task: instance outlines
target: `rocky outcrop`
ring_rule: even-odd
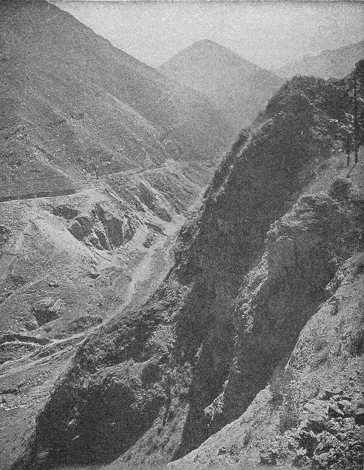
[[[363,438],[362,411],[364,379],[363,368],[363,322],[362,295],[364,283],[363,268],[364,259],[361,253],[348,258],[328,285],[326,290],[328,299],[322,303],[303,329],[288,361],[284,361],[275,371],[268,387],[259,393],[245,412],[237,419],[206,441],[201,447],[182,459],[170,465],[171,469],[202,469],[222,466],[238,462],[242,465],[284,463],[306,468],[345,469],[359,470],[363,464]]]
[[[32,308],[33,314],[38,324],[39,325],[43,325],[58,318],[62,315],[62,311],[64,311],[64,305],[61,299],[48,297],[40,300],[35,303]]]
[[[111,250],[119,247],[129,241],[135,233],[139,224],[131,217],[127,214],[124,214],[123,218],[119,218],[119,214],[116,215],[112,210],[104,207],[98,202],[89,214],[80,214],[73,218],[70,222],[68,230],[76,239],[92,245],[101,250]],[[67,217],[69,213],[60,212]]]

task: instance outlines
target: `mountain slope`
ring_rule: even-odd
[[[37,428],[24,455],[13,468],[24,469],[63,464],[103,463],[108,469],[149,468],[174,460],[170,468],[205,468],[216,463],[245,465],[246,460],[271,464],[276,461],[311,465],[315,468],[362,468],[362,420],[360,416],[363,379],[361,366],[363,361],[362,257],[364,221],[363,153],[358,164],[347,171],[343,148],[348,131],[348,116],[353,110],[345,81],[330,83],[313,78],[301,77],[287,82],[271,100],[251,133],[242,133],[220,167],[206,193],[201,211],[182,228],[175,251],[175,264],[153,295],[141,308],[130,308],[127,317],[116,319],[82,345],[37,420]],[[363,69],[361,65],[359,93],[363,95]],[[333,376],[336,380],[333,388],[325,388]],[[337,441],[341,441],[339,453],[334,451]],[[233,438],[236,432],[242,439],[238,442]],[[270,390],[264,391],[270,381]]]
[[[14,2],[1,2],[1,71],[3,130],[7,136],[17,135],[17,145],[22,146],[27,139],[27,148],[32,142],[34,158],[22,152],[27,164],[50,164],[67,173],[69,178],[84,179],[81,172],[92,173],[97,165],[99,175],[143,167],[159,166],[169,158],[191,161],[218,158],[231,138],[231,131],[204,97],[169,80],[157,72],[110,45],[108,41],[98,36],[70,15],[42,1],[32,2],[32,7],[26,1],[18,0]],[[12,179],[18,165],[12,161]]]
[[[230,50],[212,41],[204,40],[195,43],[175,56],[159,68],[162,73],[171,78],[202,93],[223,112],[236,131],[251,123],[258,113],[265,105],[268,100],[282,83],[282,80],[273,74],[245,60]]]
[[[125,315],[127,307],[142,305],[172,266],[171,245],[181,224],[200,196],[232,135],[232,131],[216,110],[203,96],[176,83],[117,49],[68,14],[43,1],[12,0],[0,2],[0,372],[1,417],[0,468],[7,468],[18,458],[35,425],[36,413],[42,409],[55,382],[88,334],[108,323],[111,318]]]
[[[299,61],[288,64],[275,71],[276,74],[285,78],[289,78],[295,75],[310,75],[320,77],[326,79],[331,78],[341,78],[347,75],[358,61],[364,57],[364,40],[356,44],[352,44],[333,50],[325,50],[316,56],[306,57]]]
[[[26,292],[28,280],[45,277],[41,266],[28,260],[38,258],[44,262],[50,254],[38,243],[37,236],[51,239],[51,251],[56,253],[55,271],[61,269],[60,253],[67,248],[57,238],[70,233],[78,245],[75,256],[87,272],[90,268],[82,255],[85,249],[91,263],[93,249],[111,251],[124,247],[140,228],[144,235],[151,230],[150,239],[167,224],[180,224],[184,214],[199,196],[231,135],[231,131],[204,97],[175,83],[112,46],[68,14],[41,0],[30,3],[24,0],[2,2],[0,6],[1,47],[0,110],[0,202],[9,201],[0,207],[5,244],[1,259],[2,269],[0,285],[12,298],[1,302],[2,331],[15,328],[17,334],[32,316],[28,303],[17,304],[17,287]],[[14,272],[26,272],[19,286],[11,281]],[[19,258],[6,254],[14,244],[15,252],[24,250],[24,256]],[[46,203],[38,198],[59,197]],[[32,247],[26,242],[33,237],[36,241]],[[120,230],[126,234],[116,237],[114,231]],[[36,219],[45,219],[46,223],[38,225]],[[115,260],[118,272],[120,259]]]

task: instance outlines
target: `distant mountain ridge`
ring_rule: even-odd
[[[258,113],[265,105],[268,100],[282,83],[281,79],[272,73],[249,62],[227,48],[210,40],[201,40],[186,48],[157,69],[169,77],[204,94],[217,108],[223,112],[236,131],[251,123]]]
[[[289,78],[295,75],[311,75],[326,79],[331,78],[342,78],[350,73],[356,62],[357,62],[364,57],[364,40],[355,44],[350,44],[334,50],[326,50],[315,56],[309,57],[305,57],[299,61],[288,64],[274,71],[276,73],[280,76],[285,78]]]

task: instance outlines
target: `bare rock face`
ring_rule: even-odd
[[[237,419],[206,441],[201,447],[182,459],[170,465],[171,469],[195,468],[200,469],[227,464],[234,461],[246,465],[274,462],[280,465],[287,463],[306,468],[345,468],[358,470],[363,464],[362,396],[364,381],[362,356],[363,314],[361,307],[362,299],[358,292],[362,292],[364,279],[362,269],[363,253],[351,257],[344,263],[330,283],[330,289],[334,288],[334,295],[324,302],[306,324],[287,363],[277,368],[267,388],[258,394],[246,411]],[[228,455],[223,455],[221,447],[229,449]]]
[[[136,231],[137,226],[135,222],[130,216],[124,215],[123,219],[120,219],[111,212],[104,208],[102,205],[98,204],[95,209],[96,213],[104,228],[105,234],[108,240],[111,247],[116,248],[127,242],[132,238]]]
[[[11,231],[8,227],[1,225],[0,228],[0,246],[6,243],[10,237]]]
[[[253,398],[269,379],[274,365],[285,359],[292,349],[303,327],[325,297],[325,288],[331,279],[333,272],[331,264],[333,253],[337,256],[344,256],[342,243],[337,243],[338,239],[345,239],[348,247],[354,225],[350,212],[326,195],[302,196],[288,214],[272,225],[267,234],[266,251],[257,267],[249,272],[235,302],[235,321],[238,328],[238,338],[234,347],[234,359],[227,385],[212,418],[211,428],[221,427],[221,419],[229,422],[244,411]]]
[[[68,229],[69,231],[76,239],[85,243],[89,243],[101,250],[111,250],[119,247],[131,240],[135,233],[139,224],[128,214],[122,216],[111,209],[106,208],[101,204],[97,203],[93,209],[91,209],[90,214],[79,214],[71,220]],[[67,217],[70,213],[61,213]]]
[[[58,318],[62,315],[62,310],[64,310],[64,305],[61,299],[49,297],[37,301],[32,308],[34,316],[36,320],[39,325],[43,325]]]
[[[90,235],[92,226],[92,221],[89,217],[85,216],[78,216],[78,217],[74,219],[70,225],[69,230],[70,232],[76,239],[81,240],[89,235]]]

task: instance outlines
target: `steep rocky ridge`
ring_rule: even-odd
[[[277,368],[269,386],[260,392],[242,416],[211,437],[199,448],[167,467],[173,469],[195,468],[199,469],[228,466],[232,468],[246,468],[261,463],[269,465],[288,463],[305,468],[324,468],[361,469],[363,464],[363,389],[364,385],[363,366],[363,252],[350,256],[327,286],[327,300],[321,304],[302,331],[298,341],[286,365],[282,364]],[[269,275],[265,274],[263,283],[267,282]],[[254,293],[249,300],[256,301]]]
[[[315,56],[308,56],[299,61],[288,64],[273,72],[284,78],[289,78],[295,75],[312,75],[326,79],[333,78],[342,78],[349,74],[353,68],[356,62],[363,58],[364,54],[364,41],[354,44],[350,44],[334,50],[326,50]]]
[[[301,77],[289,82],[274,96],[249,133],[244,131],[222,163],[206,193],[201,213],[182,227],[175,253],[176,263],[154,294],[141,309],[131,307],[123,318],[113,320],[80,347],[68,370],[60,379],[48,403],[38,417],[36,431],[30,440],[27,451],[13,468],[47,468],[63,464],[108,463],[110,469],[154,466],[183,457],[206,441],[200,449],[170,465],[177,468],[204,467],[214,463],[229,464],[247,459],[271,463],[279,459],[292,463],[303,457],[304,463],[327,462],[330,468],[360,468],[360,427],[355,422],[361,395],[362,333],[361,285],[363,281],[361,258],[355,252],[363,250],[363,162],[348,170],[342,150],[349,128],[347,114],[352,112],[352,101],[347,95],[347,81],[327,83],[323,80]],[[300,415],[315,397],[328,401],[320,405],[322,437],[314,424],[301,423]],[[334,452],[328,433],[331,425],[341,433],[346,429],[351,431],[352,441],[340,444],[340,455]],[[340,390],[305,391],[335,376],[349,404],[340,403]],[[338,348],[337,328],[342,328],[342,347]],[[305,392],[298,400],[295,394],[301,383]],[[346,299],[352,296],[350,312],[346,312]],[[265,439],[263,428],[267,424],[271,433]],[[281,372],[288,360],[289,373]],[[235,432],[243,441],[233,441]],[[269,380],[272,386],[263,392]]]
[[[160,72],[171,78],[205,95],[224,115],[227,121],[231,123],[235,131],[239,132],[243,127],[249,125],[255,118],[260,110],[264,109],[267,102],[282,83],[281,79],[275,75],[247,61],[227,48],[209,40],[203,40],[195,43],[175,56],[158,68]]]

